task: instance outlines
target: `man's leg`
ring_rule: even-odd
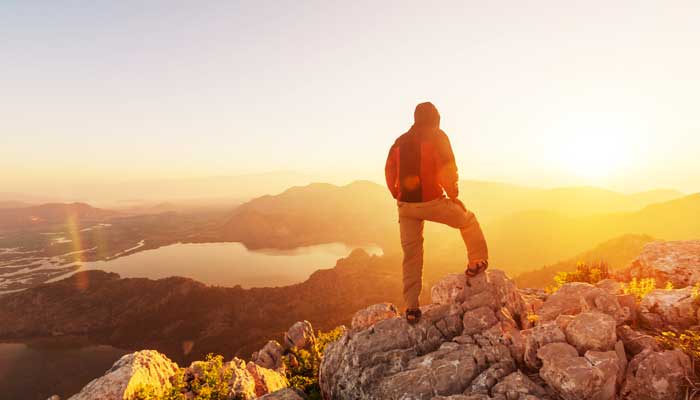
[[[422,209],[421,216],[428,220],[444,224],[459,229],[467,250],[469,262],[471,264],[481,261],[488,261],[488,249],[486,241],[479,223],[473,212],[463,209],[454,202],[446,198],[433,201],[430,206]]]
[[[423,220],[406,217],[400,215],[399,217],[401,244],[404,252],[403,267],[403,294],[406,307],[410,309],[414,309],[419,307],[419,297],[421,292],[422,286],[423,250],[423,232],[424,222]]]

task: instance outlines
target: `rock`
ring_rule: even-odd
[[[637,301],[635,296],[631,294],[624,294],[616,296],[618,304],[620,305],[622,319],[624,323],[630,324],[637,320],[637,313],[638,306]]]
[[[644,326],[651,329],[667,329],[671,327],[681,330],[686,329],[698,323],[696,302],[693,293],[693,288],[689,288],[668,290],[664,289],[656,289],[647,294],[642,300],[640,306],[640,323]]]
[[[501,312],[505,310],[512,320],[516,322],[519,327],[526,328],[530,326],[530,322],[527,319],[528,308],[521,294],[513,282],[502,271],[496,270],[490,270],[485,273],[476,276],[469,279],[464,289],[462,308],[466,311],[477,309],[483,307],[487,307],[496,312]]]
[[[279,371],[283,371],[285,370],[283,359],[284,350],[280,344],[276,340],[271,340],[259,351],[253,354],[251,358],[252,362],[265,368]]]
[[[565,284],[555,293],[548,297],[540,309],[538,314],[540,321],[553,321],[560,315],[574,315],[580,313],[582,300],[587,294],[595,290],[595,287],[587,283],[580,283],[577,282]]]
[[[617,334],[623,343],[625,351],[633,356],[638,354],[647,349],[654,351],[658,351],[661,350],[659,343],[651,336],[638,331],[636,331],[627,325],[624,325],[617,328]]]
[[[541,362],[537,355],[539,349],[544,346],[551,343],[566,342],[566,336],[556,323],[552,322],[548,322],[522,332],[525,341],[524,360],[524,364],[529,368],[535,370],[539,369],[541,366]]]
[[[459,303],[435,304],[423,307],[423,316],[418,324],[410,325],[402,318],[384,319],[362,330],[349,330],[337,341],[327,346],[320,368],[320,386],[324,399],[419,399],[446,398],[489,399],[484,393],[515,371],[515,362],[511,354],[510,341],[505,333],[508,328],[515,324],[511,310],[522,311],[524,307],[520,295],[510,281],[499,271],[490,272],[469,282],[473,285],[465,287],[465,300],[490,297],[498,300],[466,310]]]
[[[359,311],[353,316],[351,324],[351,329],[355,331],[363,330],[382,320],[392,318],[399,316],[399,313],[397,309],[393,304],[387,303],[379,303],[381,304],[376,304]]]
[[[260,400],[305,400],[306,398],[303,392],[290,388],[285,388],[263,396],[258,398]]]
[[[131,399],[138,390],[149,389],[160,395],[171,386],[170,379],[178,370],[178,366],[164,355],[154,350],[145,350],[125,355],[118,360],[104,375],[90,382],[77,394],[69,398],[69,400],[90,400],[94,399],[109,400],[116,400]]]
[[[437,282],[431,289],[431,300],[433,304],[444,304],[461,303],[464,299],[464,289],[466,285],[466,275],[462,273],[456,274],[449,274]]]
[[[589,351],[585,353],[584,357],[592,366],[596,367],[603,372],[604,381],[601,387],[602,389],[599,395],[601,399],[615,399],[619,386],[622,382],[624,374],[620,369],[621,364],[616,351],[599,352],[597,351]]]
[[[595,365],[595,356],[592,360],[584,357],[580,357],[577,350],[569,344],[563,343],[554,343],[543,346],[538,352],[538,356],[542,361],[543,365],[539,372],[543,380],[564,400],[615,400],[615,385],[617,373],[617,363],[606,362]]]
[[[314,344],[316,340],[312,325],[307,321],[299,321],[292,325],[286,333],[284,338],[285,346],[288,348],[308,349]]]
[[[642,252],[632,264],[628,271],[629,277],[638,279],[649,278],[654,278],[659,287],[671,282],[675,288],[683,288],[700,282],[700,240],[690,240],[688,241],[655,242],[645,245]]]
[[[288,381],[284,375],[276,371],[262,367],[250,361],[246,366],[246,370],[250,373],[255,383],[255,395],[258,397],[280,390],[288,386]]]
[[[219,372],[220,376],[229,375],[228,382],[230,389],[230,396],[233,398],[239,398],[245,400],[250,400],[279,390],[287,387],[288,383],[286,377],[281,373],[277,371],[263,367],[251,361],[247,363],[239,358],[236,358],[223,364]],[[204,370],[212,368],[208,361],[194,361],[184,372],[184,380],[186,383],[183,395],[187,398],[197,398],[205,393],[199,393],[204,375]]]
[[[614,318],[617,323],[620,324],[624,323],[630,311],[624,312],[618,302],[618,297],[603,289],[596,287],[585,293],[581,298],[581,311],[597,311],[609,315]]]
[[[595,284],[596,287],[604,290],[613,295],[620,295],[624,294],[623,285],[616,280],[612,279],[605,279],[600,281]]]
[[[585,354],[589,350],[604,351],[612,350],[617,340],[616,333],[616,324],[614,319],[609,315],[598,312],[585,312],[575,316],[573,320],[567,325],[565,331],[566,341],[577,349],[580,355]]]
[[[505,397],[507,399],[515,399],[528,398],[523,395],[533,396],[537,398],[543,398],[547,397],[546,391],[521,372],[517,371],[507,376],[493,387],[491,391],[494,396],[500,395]]]
[[[691,367],[690,358],[679,350],[656,352],[647,349],[633,358],[629,365],[625,382],[621,391],[621,398],[627,400],[678,400],[683,398],[686,381],[686,377],[690,372]]]
[[[465,312],[463,318],[464,334],[471,335],[482,331],[494,325],[498,322],[493,310],[487,306],[482,306],[482,307]]]

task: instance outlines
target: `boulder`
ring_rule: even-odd
[[[696,300],[693,294],[693,288],[689,288],[666,290],[668,289],[656,289],[647,294],[642,300],[640,304],[640,323],[644,326],[651,329],[667,329],[671,327],[680,330],[686,329],[698,323],[697,314],[698,308],[696,304]]]
[[[137,391],[146,389],[161,394],[171,386],[170,378],[176,374],[179,367],[164,355],[154,350],[143,350],[134,353],[126,354],[117,361],[113,365],[104,375],[90,382],[77,394],[69,398],[69,400],[90,400],[94,399],[113,400],[131,399]]]
[[[522,296],[512,280],[507,277],[501,270],[490,270],[485,273],[480,274],[475,277],[470,278],[466,283],[464,290],[462,308],[466,311],[474,310],[483,307],[487,307],[496,313],[502,313],[504,310],[518,326],[522,328],[526,328],[530,326],[530,322],[527,320],[528,308]]]
[[[675,288],[683,288],[700,282],[700,240],[690,240],[688,241],[654,242],[645,245],[642,252],[629,268],[628,274],[630,278],[654,278],[659,287],[671,282]]]
[[[624,323],[629,316],[630,312],[622,309],[618,301],[618,295],[613,294],[606,290],[596,287],[585,293],[581,298],[581,311],[597,311],[609,315],[614,318],[617,323],[620,324]]]
[[[594,286],[587,283],[574,282],[565,284],[553,294],[549,296],[540,309],[538,315],[540,321],[553,321],[560,315],[574,315],[580,313],[582,309],[582,299],[589,293],[596,289]]]
[[[542,347],[551,343],[566,342],[566,336],[556,323],[552,322],[548,322],[522,332],[525,344],[524,347],[524,355],[523,360],[525,365],[532,370],[538,370],[541,366],[541,362],[537,355],[539,349]]]
[[[572,346],[566,343],[551,343],[539,349],[538,356],[542,361],[542,366],[539,373],[543,380],[564,400],[614,400],[617,371],[617,363],[608,362],[595,364],[596,358],[580,357],[578,351]]]
[[[507,376],[492,388],[491,393],[495,396],[502,396],[506,399],[527,399],[527,396],[533,396],[529,398],[539,398],[543,399],[547,397],[547,391],[539,385],[535,383],[523,373],[518,371]]]
[[[398,309],[393,304],[387,303],[380,303],[368,307],[355,313],[352,319],[351,325],[351,329],[355,331],[363,330],[382,320],[398,317],[399,315]]]
[[[658,351],[661,350],[660,346],[656,339],[649,335],[635,330],[627,325],[617,327],[617,334],[624,346],[625,351],[631,355],[634,356],[647,349],[654,351]]]
[[[585,312],[575,316],[565,329],[566,341],[577,349],[580,355],[585,354],[589,350],[604,351],[612,350],[617,340],[615,320],[609,315],[598,312]]]
[[[691,362],[687,355],[679,350],[656,352],[647,349],[635,356],[629,364],[624,385],[621,391],[621,398],[625,400],[679,400],[685,397],[686,377],[691,371]]]
[[[307,321],[299,321],[292,325],[286,333],[284,338],[285,346],[289,348],[309,349],[316,341],[316,340],[312,325]]]
[[[288,382],[285,375],[273,370],[262,367],[252,362],[246,364],[246,368],[255,383],[255,395],[258,397],[280,390],[288,386]]]
[[[445,304],[460,303],[463,301],[464,291],[466,284],[466,275],[462,273],[448,274],[437,282],[431,289],[431,300],[433,304]]]
[[[402,318],[383,319],[363,329],[349,330],[337,341],[327,346],[320,368],[320,386],[324,399],[401,399],[465,398],[469,399],[488,398],[492,389],[517,370],[510,348],[512,344],[506,333],[512,333],[512,327],[517,324],[512,311],[522,312],[525,308],[521,296],[512,283],[498,270],[473,278],[464,289],[465,300],[491,298],[492,302],[482,303],[475,307],[464,307],[464,303],[434,304],[422,307],[423,316],[417,324],[411,326]],[[501,385],[505,393],[509,386]]]
[[[260,400],[305,400],[306,398],[305,394],[295,389],[290,388],[286,388],[270,393],[258,398]]]
[[[465,312],[463,317],[464,333],[470,335],[480,332],[498,323],[496,316],[493,310],[487,306],[482,306],[482,307]]]
[[[285,370],[283,358],[284,350],[280,344],[276,340],[271,340],[259,351],[253,354],[251,358],[252,362],[265,368],[281,371]]]
[[[624,289],[623,284],[618,281],[614,279],[605,279],[600,281],[595,284],[596,287],[604,290],[613,295],[620,295],[624,294]]]

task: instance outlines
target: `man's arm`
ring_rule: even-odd
[[[440,185],[445,191],[448,197],[456,200],[459,194],[458,179],[458,172],[453,151],[448,137],[441,129],[438,133],[438,139],[436,145],[439,158],[438,181]]]
[[[392,146],[389,151],[385,166],[385,177],[387,186],[391,193],[394,199],[398,198],[399,193],[398,182],[398,149],[396,146]]]

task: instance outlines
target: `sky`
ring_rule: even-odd
[[[693,1],[549,1],[381,1],[199,1],[3,1],[0,11],[0,191],[36,191],[49,182],[95,182],[252,174],[274,171],[299,171],[343,180],[362,179],[381,180],[387,152],[394,139],[409,128],[416,103],[431,100],[442,113],[442,128],[450,136],[463,179],[502,181],[537,186],[593,185],[624,191],[673,188],[689,192],[700,192],[700,113],[698,109],[700,58],[700,2]]]

